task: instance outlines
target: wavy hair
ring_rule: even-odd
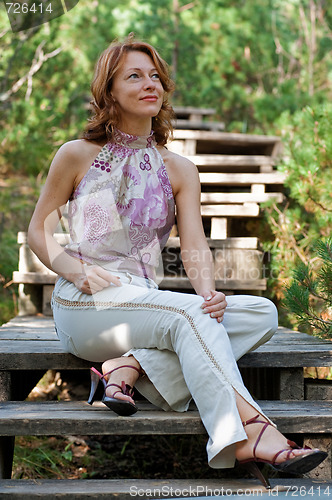
[[[114,41],[101,55],[96,65],[94,77],[91,85],[91,89],[93,100],[89,102],[92,106],[94,114],[89,120],[83,134],[84,139],[92,141],[110,140],[113,133],[113,127],[119,123],[119,113],[117,105],[112,96],[111,92],[114,76],[121,64],[125,55],[131,51],[136,51],[143,52],[150,56],[159,74],[160,79],[164,92],[163,102],[160,110],[157,116],[152,118],[152,126],[157,144],[164,146],[172,135],[173,129],[171,121],[174,116],[174,111],[168,101],[169,97],[174,90],[174,84],[170,77],[168,66],[166,62],[162,59],[154,47],[147,43],[134,40],[134,35],[131,33],[124,42]]]

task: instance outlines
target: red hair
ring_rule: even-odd
[[[83,135],[84,139],[92,141],[110,140],[113,132],[113,128],[119,121],[119,115],[116,104],[112,97],[111,92],[114,76],[121,65],[124,57],[129,51],[137,51],[145,53],[151,58],[159,74],[160,80],[164,90],[164,96],[161,108],[157,116],[152,118],[152,128],[154,132],[156,141],[160,145],[165,145],[172,134],[173,129],[171,121],[174,116],[173,110],[167,99],[174,90],[174,84],[170,77],[167,63],[163,60],[155,49],[147,43],[134,40],[133,34],[130,34],[124,42],[114,41],[101,55],[96,65],[94,78],[90,88],[94,99],[90,102],[93,108],[94,114],[87,125]]]

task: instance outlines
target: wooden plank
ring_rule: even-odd
[[[266,290],[266,278],[261,279],[246,280],[234,279],[216,279],[216,290]],[[174,290],[179,289],[188,290],[193,288],[188,278],[184,277],[173,277],[165,276],[159,285],[159,289],[169,289]]]
[[[199,175],[201,184],[210,185],[216,184],[217,185],[240,185],[263,184],[275,185],[279,184],[282,185],[286,179],[286,175],[279,172],[274,172],[272,173],[200,173]]]
[[[72,355],[64,352],[55,334],[53,318],[47,318],[40,316],[30,316],[26,317],[16,317],[6,324],[0,327],[0,370],[36,369],[36,365],[40,369],[67,369],[88,368],[91,364]],[[332,343],[300,332],[294,332],[288,328],[280,327],[271,340],[256,350],[245,355],[239,360],[239,365],[243,367],[269,367],[273,366],[285,368],[289,367],[318,366],[332,366]]]
[[[131,500],[135,497],[147,499],[170,498],[213,498],[225,495],[228,497],[239,493],[242,497],[245,491],[246,496],[263,496],[268,491],[255,479],[229,479],[224,477],[220,479],[106,479],[100,480],[96,479],[62,480],[41,479],[35,480],[6,480],[1,482],[0,487],[1,499],[21,500],[52,499],[70,498],[72,500],[81,500],[85,498],[127,500]],[[325,481],[319,482],[301,478],[297,480],[274,479],[270,481],[273,488],[268,496],[278,496],[279,492],[286,491],[290,496],[294,487],[294,493],[305,490],[317,491],[317,498],[319,492],[328,488],[329,483]]]
[[[217,192],[213,193],[207,192],[201,192],[201,204],[218,204],[227,203],[231,204],[244,203],[264,203],[268,201],[273,200],[277,203],[282,203],[285,197],[283,193],[279,192],[269,193],[262,193],[258,194],[254,193],[244,193],[240,192],[234,193],[225,193]]]
[[[42,285],[55,284],[57,277],[57,275],[50,270],[49,273],[35,272],[27,272],[13,271],[13,283],[18,283],[31,284]]]
[[[211,249],[218,248],[222,248],[226,249],[230,248],[247,249],[257,249],[258,245],[258,237],[230,237],[226,239],[219,239],[207,238],[208,245]],[[170,237],[166,244],[166,248],[169,247],[180,248],[180,237]]]
[[[174,139],[192,139],[204,141],[212,141],[219,142],[224,144],[233,145],[258,145],[256,144],[268,145],[278,143],[282,142],[281,141],[280,137],[276,136],[249,134],[206,131],[180,130],[174,130],[173,135]]]
[[[238,155],[216,154],[200,154],[196,155],[186,156],[191,161],[198,167],[200,172],[208,171],[212,167],[216,167],[215,169],[217,172],[220,168],[221,171],[223,167],[229,166],[235,168],[245,167],[254,168],[258,168],[262,166],[272,166],[274,163],[273,159],[269,156],[261,155]]]
[[[200,130],[204,130],[223,131],[225,128],[225,123],[217,121],[191,121],[187,119],[177,119],[172,122],[174,129],[183,129]],[[174,141],[168,145],[172,144],[176,141]]]
[[[233,204],[225,205],[227,204],[209,205],[201,205],[201,215],[204,217],[217,217],[215,216],[224,217],[257,217],[260,212],[259,205],[255,203],[246,203],[242,204]]]
[[[279,381],[280,387],[279,392],[279,396],[281,400],[304,400],[304,378],[303,367],[299,368],[280,368],[279,373],[280,378]]]
[[[258,237],[231,237],[226,240],[216,240],[208,238],[207,240],[210,247],[213,248],[219,245],[229,248],[256,248],[258,243]],[[169,246],[180,246],[180,241],[179,237],[170,237],[166,243],[166,247]],[[55,233],[54,236],[59,243],[66,241],[69,235],[62,233]],[[18,243],[26,243],[27,237],[27,232],[18,232]],[[275,194],[280,194],[279,192]]]
[[[70,242],[70,237],[68,233],[62,232],[60,233],[56,233],[55,232],[54,237],[57,241],[59,243],[63,246]],[[27,232],[21,231],[19,231],[17,237],[17,242],[20,244],[28,244],[27,239]]]
[[[210,233],[211,239],[217,238],[220,239],[226,239],[227,237],[228,232],[229,220],[225,217],[211,217],[210,224],[211,224]]]
[[[201,108],[190,106],[175,106],[173,109],[176,115],[187,116],[189,116],[193,114],[195,115],[199,115],[203,116],[208,115],[212,115],[216,113],[216,110],[213,108]]]
[[[253,358],[257,366],[280,366],[279,360],[283,362],[282,366],[286,367],[321,366],[332,366],[332,343],[327,340],[323,340],[301,332],[296,332],[284,327],[279,327],[277,332],[271,340],[254,351],[243,356],[239,362],[243,366],[251,366],[248,361]],[[55,355],[63,354],[73,360],[77,360],[77,358],[64,352],[55,334],[53,318],[46,318],[42,316],[32,316],[22,317],[18,316],[0,327],[0,365],[2,370],[24,368],[15,363],[15,355],[26,354],[27,359],[30,354],[37,354],[44,355],[45,351]],[[8,355],[11,359],[12,365],[4,365],[4,360]],[[87,366],[88,362],[79,361]],[[56,368],[53,361],[51,368]],[[39,365],[33,364],[34,369]],[[42,370],[45,365],[39,366]]]
[[[167,412],[156,409],[152,411],[146,409],[146,402],[141,410],[129,417],[120,417],[108,409],[100,402],[95,403],[91,406],[84,402],[60,401],[32,402],[27,401],[21,402],[9,401],[0,403],[0,435],[4,436],[17,435],[61,435],[65,434],[76,435],[145,435],[156,434],[160,435],[179,434],[193,435],[206,433],[197,410],[191,410],[184,412]],[[332,423],[332,401],[260,401],[259,403],[263,410],[278,426],[282,433],[331,433]]]
[[[48,369],[63,370],[90,369],[92,363],[77,357],[64,351],[58,340],[54,341],[36,341],[30,342],[21,340],[19,341],[0,341],[0,358],[1,370],[36,370],[36,366],[39,370],[43,370],[47,371]]]
[[[312,400],[332,400],[332,381],[325,379],[305,379],[305,399]]]

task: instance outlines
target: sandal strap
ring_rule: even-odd
[[[118,367],[117,367],[112,370],[109,371],[102,375],[102,378],[104,378],[108,375],[110,375],[114,372],[122,368],[131,368],[135,370],[140,374],[141,374],[141,370],[138,368],[134,366],[130,365],[122,365]]]
[[[283,452],[287,452],[287,456],[285,461],[289,459],[294,449],[300,449],[307,450],[312,448],[308,447],[309,446],[301,447],[294,442],[295,441],[287,440],[287,444],[291,447],[289,450],[289,448],[281,450],[275,454],[275,455],[272,460],[272,464],[275,465],[276,465],[276,461],[279,455],[283,453]]]
[[[257,420],[262,416],[259,414],[256,415],[256,416],[246,421],[242,421],[242,423],[243,427],[244,427],[252,423],[261,423],[265,424],[272,425],[271,423],[261,420]]]
[[[285,461],[289,459],[292,452],[294,450],[292,449],[286,448],[288,449],[283,449],[277,452],[272,459],[272,461],[271,461],[273,465],[276,465],[276,461],[279,456],[280,455],[285,452],[287,452],[287,456],[285,460]]]
[[[253,450],[253,457],[256,458],[256,450],[259,443],[261,439],[263,434],[268,426],[272,425],[271,424],[267,422],[265,422],[263,427],[260,432],[256,440]]]
[[[257,459],[256,454],[256,450],[259,443],[267,427],[272,425],[270,422],[258,419],[262,416],[258,413],[256,416],[246,421],[242,422],[243,427],[255,423],[259,423],[264,424],[257,438],[253,448],[253,458]]]
[[[119,392],[127,396],[128,396],[132,397],[133,393],[133,388],[128,384],[126,384],[123,380],[121,383],[121,386],[117,384],[113,383],[109,384],[105,386],[105,391],[106,389],[107,388],[113,386],[118,388],[118,390],[113,393],[112,398],[116,393],[120,393]]]
[[[114,392],[111,396],[111,397],[115,397],[113,396],[118,393],[122,393],[123,391],[122,392],[122,387],[120,385],[113,383],[106,385],[105,389],[106,391],[106,388],[110,387],[114,386],[112,387],[117,387],[118,389],[118,390]]]

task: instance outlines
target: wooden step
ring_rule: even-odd
[[[215,108],[200,108],[192,106],[175,106],[173,109],[177,117],[186,118],[192,119],[197,117],[208,116],[214,115],[216,112]]]
[[[226,203],[230,204],[259,203],[264,203],[273,200],[277,203],[282,203],[284,199],[284,194],[280,192],[264,192],[259,194],[253,193],[244,193],[240,192],[236,193],[228,193],[216,192],[212,193],[208,192],[201,192],[201,204],[219,204]]]
[[[236,155],[206,154],[204,155],[198,155],[188,156],[186,157],[197,166],[200,172],[211,171],[211,169],[216,172],[220,171],[222,172],[225,167],[231,167],[231,171],[240,171],[244,166],[247,169],[258,169],[261,167],[268,167],[271,171],[274,163],[271,156],[257,155]]]
[[[228,479],[223,477],[219,479],[111,479],[98,480],[96,479],[62,480],[41,479],[35,480],[2,480],[0,484],[0,495],[3,500],[35,500],[39,498],[43,500],[68,498],[72,500],[101,499],[131,500],[136,497],[141,499],[176,498],[187,498],[188,500],[196,498],[215,499],[216,497],[227,498],[249,497],[266,499],[285,495],[292,497],[308,492],[311,498],[318,498],[322,496],[328,499],[332,491],[332,481],[312,480],[307,478],[295,479],[269,479],[273,489],[268,492],[256,479]]]
[[[256,203],[249,203],[237,204],[227,204],[201,205],[201,215],[204,217],[256,217],[259,215],[260,211],[259,205]]]
[[[186,435],[207,434],[196,409],[191,409],[185,412],[167,412],[156,408],[149,403],[137,401],[139,411],[130,417],[120,417],[108,409],[102,402],[96,402],[91,406],[84,402],[72,401],[61,401],[25,402],[8,401],[0,403],[0,436],[29,435],[93,435],[166,435],[173,434]],[[270,419],[277,424],[279,430],[284,433],[331,433],[332,425],[332,401],[297,401],[259,401],[260,406]]]
[[[200,173],[199,175],[201,184],[212,185],[232,185],[236,186],[241,185],[264,184],[273,185],[282,185],[286,179],[285,175],[279,172],[274,172],[270,173]]]
[[[52,317],[34,316],[18,316],[0,327],[0,345],[1,371],[17,369],[28,370],[38,369],[43,370],[54,369],[58,370],[71,369],[87,369],[91,368],[91,363],[65,352],[56,335],[54,327],[54,321]],[[332,366],[332,343],[300,332],[295,332],[283,327],[279,327],[278,332],[266,343],[254,351],[246,354],[237,362],[241,368],[249,368],[253,367],[268,368],[272,367],[283,368],[301,368],[305,366],[319,367],[326,366]]]
[[[177,119],[172,122],[174,129],[183,129],[198,130],[202,130],[223,131],[225,128],[225,122],[211,121],[192,120],[184,119]]]
[[[174,130],[173,134],[174,140],[188,139],[206,141],[211,141],[220,142],[226,144],[242,145],[263,144],[274,144],[280,142],[280,137],[276,136],[266,135],[235,133],[208,131],[178,130]]]
[[[256,279],[250,279],[245,280],[239,279],[230,279],[216,279],[215,282],[216,290],[252,290],[266,290],[266,278]],[[172,290],[188,290],[193,288],[188,278],[184,277],[173,277],[165,276],[159,285],[159,289]]]
[[[207,238],[208,245],[212,249],[220,248],[227,249],[258,249],[258,237],[230,237],[225,239],[217,239]],[[180,248],[180,237],[170,237],[166,244],[166,248]]]

